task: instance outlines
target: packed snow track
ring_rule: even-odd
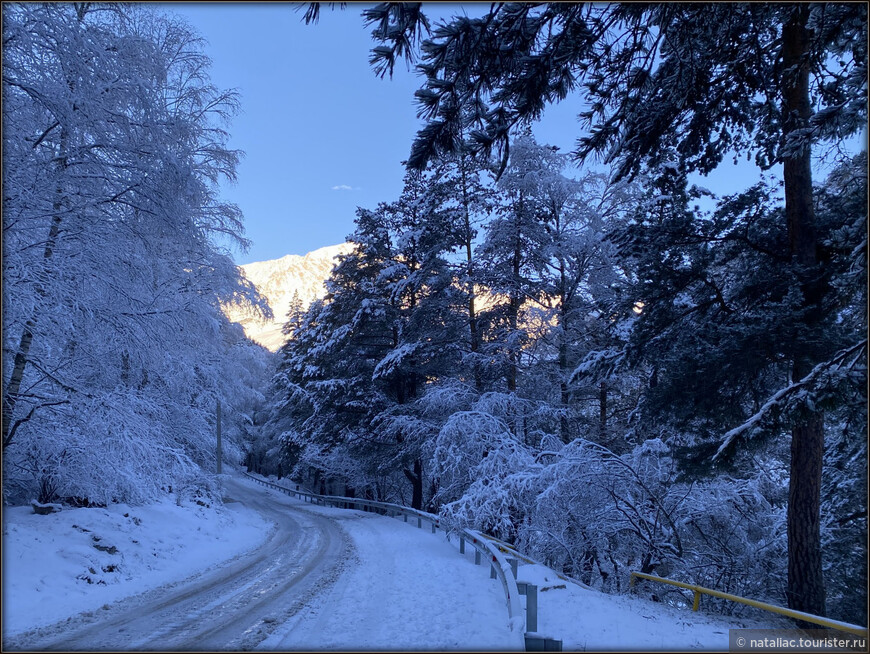
[[[275,526],[262,546],[217,568],[179,583],[163,587],[75,617],[65,622],[18,635],[3,644],[5,650],[244,650],[253,648],[278,626],[291,618],[316,595],[328,589],[339,576],[352,548],[349,539],[333,519],[289,505],[283,498],[240,480],[230,478],[225,481],[225,502],[237,501],[259,512]]]

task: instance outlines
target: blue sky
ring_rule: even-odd
[[[280,3],[170,4],[165,9],[182,15],[207,41],[206,51],[213,61],[211,80],[220,88],[236,88],[241,94],[242,112],[230,125],[230,146],[245,151],[236,186],[224,186],[223,197],[240,205],[246,219],[247,237],[254,242],[247,253],[234,253],[238,264],[300,254],[342,241],[353,231],[356,206],[374,208],[378,202],[396,200],[401,190],[404,171],[401,162],[409,155],[411,143],[419,127],[413,93],[420,85],[414,71],[399,63],[392,80],[378,78],[367,63],[372,41],[360,15],[366,5],[350,3],[344,11],[323,8],[319,24],[305,25],[294,5]],[[566,102],[548,109],[543,121],[534,130],[538,140],[570,150],[578,134],[577,107]],[[482,14],[490,5],[439,3],[428,10],[429,19],[461,12]]]
[[[247,236],[253,243],[248,253],[235,252],[235,261],[241,264],[303,253],[343,241],[352,230],[357,205],[373,209],[378,202],[396,200],[402,187],[403,161],[420,126],[413,97],[420,79],[402,63],[397,66],[393,79],[378,79],[367,62],[372,41],[360,15],[366,5],[351,3],[343,10],[323,8],[319,24],[305,25],[296,5],[280,3],[172,4],[164,7],[183,16],[208,43],[205,50],[212,59],[211,81],[220,88],[236,88],[241,94],[242,112],[230,125],[230,146],[245,151],[236,186],[224,186],[223,197],[238,204],[245,215]],[[533,127],[537,140],[570,151],[581,129],[575,117],[580,109],[579,100],[570,98],[548,109],[541,123]],[[760,171],[744,160],[736,167],[726,162],[701,184],[718,193],[732,193],[756,181]],[[462,12],[484,14],[490,4],[435,3],[426,10],[431,20]]]
[[[417,77],[403,65],[397,67],[393,80],[378,78],[367,64],[372,41],[360,15],[363,5],[350,4],[344,11],[323,9],[319,23],[306,26],[292,4],[170,4],[165,9],[183,15],[208,42],[206,50],[213,62],[211,77],[216,86],[240,90],[243,113],[230,125],[231,146],[247,152],[240,166],[238,184],[225,187],[223,197],[237,203],[245,213],[247,236],[254,242],[248,252],[234,255],[239,264],[306,252],[343,241],[353,229],[356,206],[374,207],[379,201],[396,200],[401,190],[403,169],[400,162],[406,158],[419,125],[413,100]],[[463,11],[458,4],[448,9]]]

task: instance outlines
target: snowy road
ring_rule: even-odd
[[[489,578],[488,567],[476,565],[440,532],[436,535],[402,521],[364,512],[309,505],[239,477],[225,480],[225,502],[238,502],[275,525],[263,545],[205,573],[77,615],[67,621],[4,639],[6,650],[159,650],[168,651],[373,649],[446,650],[521,650],[522,635],[510,632],[501,584]]]
[[[76,617],[67,622],[16,637],[5,643],[6,648],[16,650],[98,650],[103,649],[140,650],[235,650],[250,649],[270,634],[273,629],[290,618],[318,593],[323,592],[339,575],[351,549],[350,542],[334,520],[303,510],[295,510],[279,497],[242,481],[228,479],[227,486],[228,501],[237,501],[260,512],[277,525],[265,544],[228,564],[170,588],[164,587]]]
[[[461,556],[456,542],[410,523],[369,513],[306,504],[243,478],[224,478],[225,504],[221,510],[171,506],[76,509],[39,517],[23,508],[5,516],[3,651],[88,650],[178,651],[305,650],[507,651],[522,649],[522,633],[511,631],[501,584],[490,577],[488,565],[474,565],[471,551]],[[730,629],[782,627],[767,618],[764,623],[690,612],[635,597],[607,595],[567,583],[547,567],[519,564],[519,579],[539,586],[538,630],[563,641],[565,650],[727,650]],[[94,575],[109,585],[85,583],[78,571],[113,561],[123,571]],[[102,542],[117,545],[117,555],[96,551],[91,540],[98,533]]]
[[[457,542],[449,543],[441,530],[433,536],[427,523],[421,529],[401,520],[368,513],[313,506],[309,510],[333,516],[352,540],[355,560],[342,574],[338,581],[264,640],[256,649],[286,651],[336,650],[340,651],[371,650],[511,651],[523,649],[522,633],[510,631],[506,602],[500,582],[490,578],[488,566],[473,564],[473,554],[460,555]]]

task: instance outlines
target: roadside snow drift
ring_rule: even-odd
[[[118,504],[103,508],[68,509],[48,515],[35,515],[31,507],[6,507],[3,513],[3,639],[21,632],[53,623],[85,611],[97,610],[111,602],[189,577],[255,548],[263,542],[272,526],[256,513],[230,501],[222,507],[202,505],[191,502],[178,506],[174,500],[168,499],[160,503],[139,507]]]
[[[616,651],[661,651],[704,650],[729,651],[729,628],[781,628],[788,625],[776,622],[775,616],[766,624],[749,620],[713,615],[668,606],[635,596],[613,595],[583,588],[571,582],[559,578],[551,569],[536,564],[518,566],[518,580],[538,585],[538,632],[563,641],[563,651],[601,650]]]

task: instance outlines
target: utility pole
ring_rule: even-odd
[[[221,423],[221,404],[220,399],[217,399],[216,404],[216,422],[217,444],[217,474],[222,474],[222,446]]]

